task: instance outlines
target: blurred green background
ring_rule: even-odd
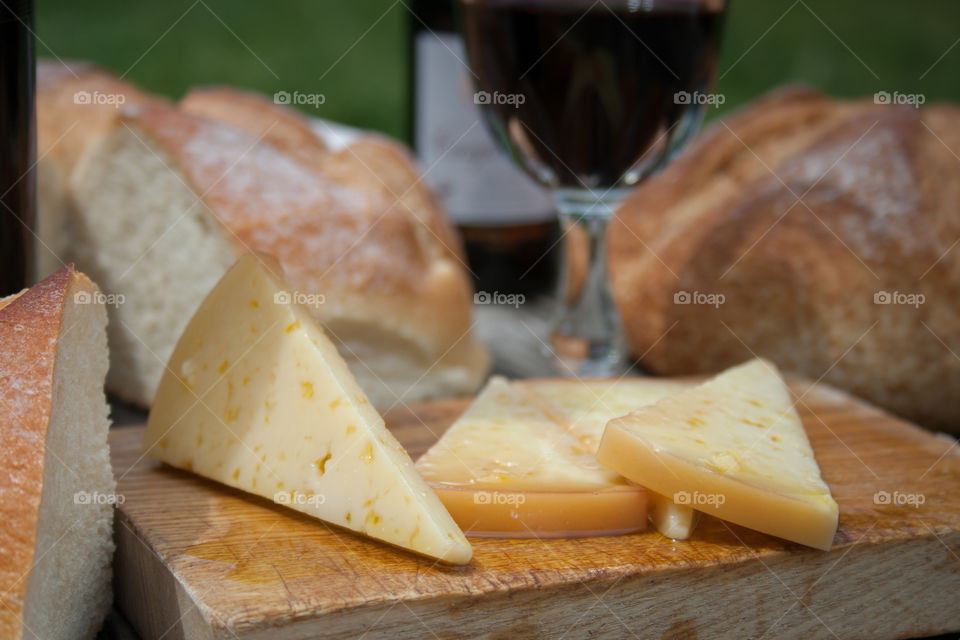
[[[90,60],[125,76],[149,90],[177,98],[193,85],[227,84],[271,94],[279,90],[324,93],[326,103],[305,112],[408,139],[409,77],[407,30],[411,20],[411,0],[280,0],[272,3],[229,0],[168,0],[161,2],[102,0],[38,0],[36,9],[37,55]],[[807,83],[837,96],[871,95],[879,90],[924,94],[927,100],[960,100],[960,43],[960,2],[956,0],[877,0],[867,3],[838,0],[731,0],[716,89],[727,101],[709,116],[723,113],[775,86],[790,82]]]

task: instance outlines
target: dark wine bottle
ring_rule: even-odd
[[[0,5],[0,140],[5,147],[0,157],[0,296],[9,295],[33,283],[34,236],[32,231],[36,207],[36,186],[33,166],[36,153],[34,88],[35,82],[34,44],[32,31],[33,15],[33,0],[4,0]]]
[[[496,145],[483,124],[455,15],[452,0],[418,0],[410,3],[409,30],[410,62],[410,140],[426,173],[425,179],[438,195],[461,234],[477,291],[523,294],[530,297],[554,293],[561,255],[560,231],[552,200],[548,193],[514,165]]]

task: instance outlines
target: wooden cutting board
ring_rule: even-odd
[[[114,468],[123,500],[117,516],[116,599],[143,639],[210,638],[274,639],[341,638],[581,638],[904,638],[960,630],[960,452],[952,440],[932,435],[827,387],[793,382],[792,389],[822,471],[840,507],[840,525],[832,552],[819,552],[705,516],[691,541],[673,542],[652,531],[617,537],[545,541],[474,539],[475,557],[469,568],[449,568],[331,526],[260,499],[141,457],[142,427],[118,429],[111,433]],[[416,459],[468,405],[466,399],[417,405],[388,412],[387,423]]]

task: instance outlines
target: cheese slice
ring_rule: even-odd
[[[685,540],[689,538],[699,522],[700,518],[700,512],[688,506],[674,503],[671,498],[649,490],[649,504],[648,508],[650,520],[656,530],[666,537],[676,540]]]
[[[803,427],[791,401],[789,392],[774,366],[763,360],[754,360],[726,371],[699,386],[664,398],[659,402],[612,421],[607,426],[596,456],[602,463],[641,485],[727,521],[826,551],[831,547],[838,520],[838,507],[822,477]]]
[[[621,476],[601,466],[589,451],[504,378],[494,376],[460,418],[449,428],[438,442],[417,461],[417,468],[436,491],[454,518],[470,536],[567,537],[619,534],[644,529],[647,519],[647,491],[626,482]]]
[[[644,406],[653,404],[668,395],[692,387],[692,383],[644,378],[621,378],[616,380],[592,380],[548,379],[517,382],[552,418],[561,423],[593,453],[597,451],[607,422]],[[699,520],[698,512],[689,506],[675,504],[671,498],[649,491],[649,510],[651,521],[656,529],[665,536],[677,540],[689,539]]]
[[[229,270],[201,304],[179,341],[159,386],[147,426],[145,449],[152,457],[360,533],[455,565],[470,562],[472,547],[356,383],[333,344],[304,308],[289,302],[294,293],[284,281],[279,263],[268,257],[249,252]]]
[[[568,431],[578,439],[594,453],[598,448],[607,422],[639,408],[655,403],[668,395],[694,386],[690,383],[650,378],[622,378],[618,379],[534,379],[519,381],[514,383],[529,393],[548,415],[566,425]]]

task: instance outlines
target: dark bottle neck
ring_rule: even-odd
[[[32,0],[5,0],[0,5],[0,138],[6,146],[6,151],[0,157],[0,295],[11,294],[31,284],[34,259],[34,224],[36,201],[34,161],[36,156],[34,91],[35,73]]]

